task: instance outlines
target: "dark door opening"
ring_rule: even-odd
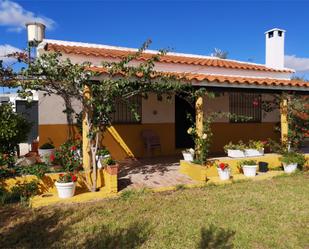
[[[195,109],[192,105],[182,98],[181,98],[177,96],[175,98],[175,142],[176,148],[193,148],[194,146],[194,142],[192,138],[187,132],[188,128],[192,126],[192,124],[188,118],[187,117],[189,113],[192,117],[192,118],[195,123]]]
[[[27,101],[17,100],[16,103],[16,112],[21,114],[21,115],[25,117],[25,119],[29,121],[32,125],[30,133],[28,135],[27,143],[31,144],[33,140],[37,139],[38,135],[38,102],[36,101],[29,103]]]

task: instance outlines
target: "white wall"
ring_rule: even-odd
[[[66,114],[62,111],[65,109],[65,105],[63,99],[60,97],[56,95],[46,96],[43,95],[43,92],[39,92],[39,125],[52,124],[67,124]],[[76,101],[75,100],[72,104],[74,109],[78,112],[81,111],[81,104]]]
[[[158,102],[156,94],[150,94],[148,98],[149,99],[143,99],[142,102],[142,123],[174,123],[175,119],[175,107],[174,96],[171,100],[167,100],[166,96],[163,96],[163,100]]]

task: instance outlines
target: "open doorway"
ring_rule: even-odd
[[[175,142],[176,148],[193,148],[194,146],[194,142],[192,138],[187,132],[188,128],[192,125],[189,119],[187,117],[189,113],[192,117],[195,122],[195,110],[194,106],[193,106],[185,100],[183,98],[176,96],[175,99]]]

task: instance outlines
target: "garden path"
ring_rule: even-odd
[[[134,161],[128,161],[120,163],[120,171],[118,175],[118,187],[119,191],[124,189],[153,188],[168,187],[175,186],[183,184],[193,184],[198,183],[189,177],[179,172],[179,163],[180,157],[155,157],[151,158],[145,158]]]

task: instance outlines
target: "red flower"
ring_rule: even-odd
[[[268,143],[265,139],[264,141],[260,141],[265,145]]]
[[[59,177],[63,177],[65,175],[61,173],[60,175],[59,173]]]
[[[75,182],[77,181],[77,177],[74,175],[72,175],[72,181]]]
[[[77,150],[77,147],[76,146],[72,146],[71,149],[73,151]]]
[[[254,107],[257,107],[259,105],[259,101],[255,99],[252,103]]]
[[[55,159],[55,156],[56,155],[52,154],[50,156],[50,160],[52,163]]]
[[[224,170],[226,168],[226,164],[224,163],[220,163],[219,166],[221,170]]]

